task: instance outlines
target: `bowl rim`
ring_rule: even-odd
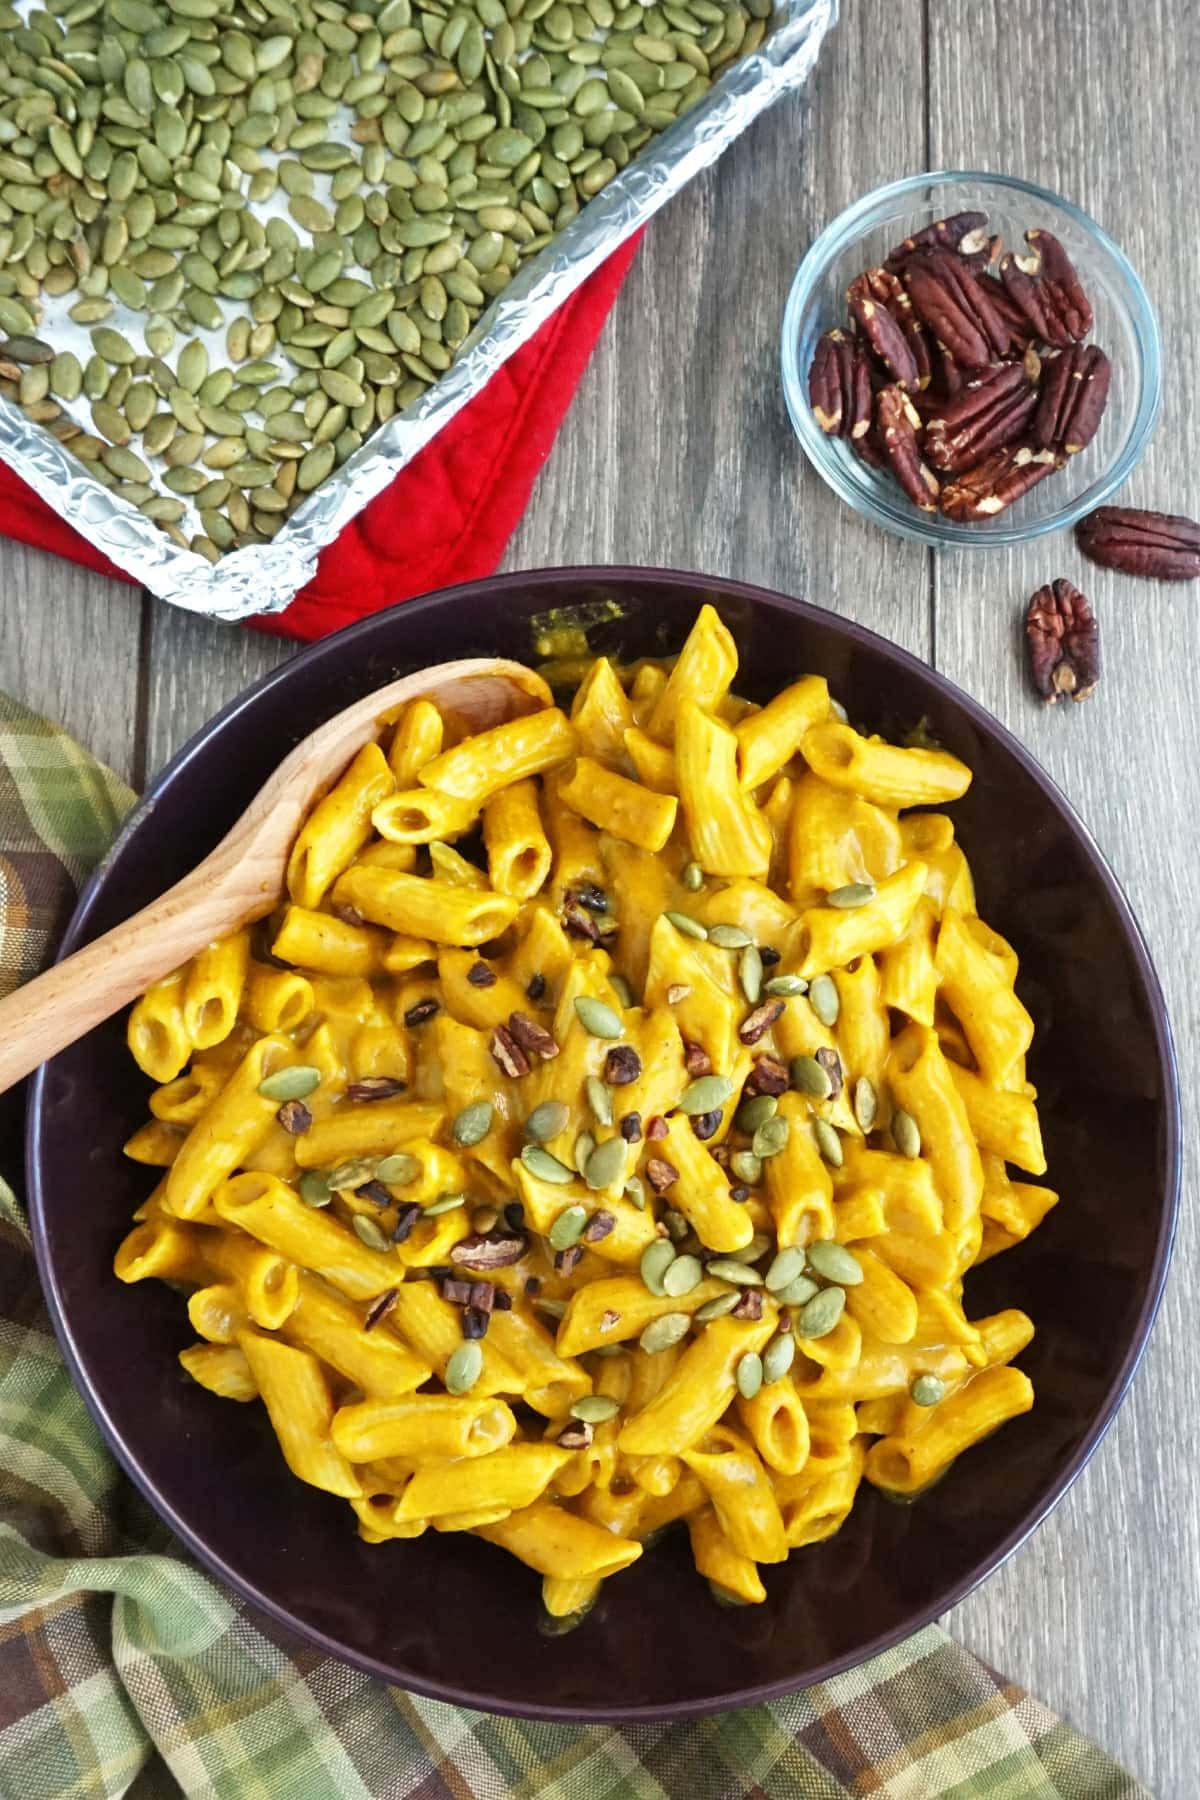
[[[1147,290],[1128,256],[1102,226],[1076,203],[1050,189],[1020,177],[987,171],[948,168],[913,174],[875,188],[836,215],[813,240],[796,269],[785,304],[780,341],[782,387],[789,420],[810,464],[841,500],[869,522],[893,534],[933,547],[989,549],[1032,541],[1051,532],[1069,529],[1082,517],[1105,503],[1129,478],[1143,458],[1160,419],[1163,393],[1162,342],[1157,316]],[[949,183],[967,183],[1019,193],[1063,212],[1113,260],[1131,293],[1130,319],[1141,346],[1142,390],[1128,441],[1118,458],[1080,494],[1048,516],[1020,523],[991,524],[985,532],[970,524],[919,513],[898,490],[895,501],[861,491],[831,447],[832,441],[814,426],[807,400],[807,372],[799,367],[800,320],[804,310],[833,253],[861,232],[871,212],[888,201]]]
[[[87,941],[89,922],[112,863],[154,810],[159,793],[212,744],[227,722],[277,684],[303,677],[334,646],[366,642],[400,611],[414,617],[476,597],[500,604],[506,595],[572,580],[590,588],[625,581],[650,581],[691,591],[699,604],[723,599],[767,605],[800,622],[831,626],[850,642],[925,679],[985,735],[997,739],[1063,817],[1115,911],[1145,991],[1163,1086],[1166,1134],[1165,1202],[1146,1293],[1124,1355],[1079,1446],[1044,1494],[986,1557],[909,1618],[861,1646],[789,1678],[730,1689],[716,1696],[647,1706],[515,1704],[505,1697],[418,1677],[340,1644],[335,1637],[307,1623],[223,1562],[159,1491],[127,1448],[120,1425],[92,1390],[57,1283],[46,1232],[46,1197],[38,1156],[50,1064],[39,1067],[31,1081],[25,1129],[27,1196],[35,1257],[47,1309],[71,1376],[116,1461],[173,1533],[205,1569],[274,1621],[328,1654],[386,1683],[472,1710],[555,1723],[630,1723],[701,1717],[774,1700],[856,1668],[914,1635],[954,1607],[1010,1558],[1054,1509],[1090,1460],[1113,1422],[1145,1350],[1162,1298],[1178,1219],[1181,1179],[1180,1075],[1165,998],[1138,920],[1087,826],[1055,783],[1015,735],[952,680],[870,628],[804,600],[733,578],[627,564],[589,564],[511,572],[448,587],[368,616],[310,646],[266,673],[208,719],[147,786],[80,894],[55,961]]]

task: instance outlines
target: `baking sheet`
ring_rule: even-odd
[[[471,333],[451,368],[414,405],[377,431],[293,513],[273,540],[227,552],[216,565],[177,545],[136,509],[91,478],[80,461],[11,403],[0,400],[0,455],[34,490],[106,556],[168,602],[227,622],[283,610],[314,572],[318,553],[413,458],[606,257],[722,151],[775,99],[805,82],[837,13],[837,0],[783,0],[760,50],[734,63],[701,101],[639,153],[544,250],[528,260]],[[76,348],[77,325],[62,330],[58,305],[49,302],[40,330],[57,349]],[[222,334],[202,334],[218,345]]]

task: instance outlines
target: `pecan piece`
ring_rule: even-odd
[[[567,935],[593,943],[598,943],[600,934],[595,920],[572,896],[568,896],[564,904],[562,919],[563,928]]]
[[[1008,446],[995,452],[976,468],[957,475],[943,486],[941,496],[942,511],[951,519],[966,522],[993,517],[1013,504],[1060,465],[1056,452],[1036,448],[1026,443]]]
[[[560,1053],[560,1047],[550,1031],[528,1015],[520,1011],[514,1011],[509,1017],[507,1029],[521,1050],[530,1055],[536,1055],[545,1060],[551,1060]]]
[[[924,325],[914,312],[910,298],[898,274],[888,269],[879,267],[866,271],[864,277],[873,298],[888,310],[906,337],[917,369],[916,390],[922,390],[928,386],[933,370],[933,343]]]
[[[367,1102],[388,1099],[406,1091],[407,1084],[401,1079],[380,1076],[362,1078],[348,1084],[345,1097],[350,1100]]]
[[[693,1132],[698,1139],[705,1141],[714,1136],[721,1125],[723,1114],[721,1108],[701,1114],[692,1116],[691,1121]]]
[[[844,1083],[842,1064],[837,1052],[830,1047],[820,1047],[815,1054],[815,1059],[830,1081],[830,1092],[827,1098],[835,1101],[842,1092]]]
[[[645,1134],[646,1138],[651,1141],[656,1141],[666,1137],[668,1133],[668,1128],[666,1120],[663,1116],[658,1114],[651,1116],[647,1124]]]
[[[599,1242],[612,1233],[616,1225],[616,1217],[605,1209],[598,1209],[592,1216],[582,1233],[582,1242],[589,1243]]]
[[[976,273],[976,280],[996,313],[1008,327],[1011,343],[1019,346],[1031,341],[1030,323],[1025,314],[1015,302],[999,278],[988,272]]]
[[[1092,561],[1123,572],[1165,580],[1188,580],[1200,575],[1200,525],[1186,517],[1133,508],[1102,507],[1079,522],[1075,530],[1080,549]]]
[[[987,225],[987,214],[976,211],[966,211],[934,222],[896,245],[887,255],[885,263],[889,269],[901,268],[915,251],[927,249],[960,250],[964,240]]]
[[[888,386],[877,395],[877,426],[887,461],[908,498],[921,510],[931,512],[936,510],[939,485],[936,477],[921,458],[916,433],[921,418],[899,386]]]
[[[391,1241],[398,1244],[406,1242],[416,1225],[423,1217],[423,1208],[414,1202],[399,1207],[396,1222],[391,1233]]]
[[[826,333],[819,339],[809,373],[809,399],[814,416],[823,432],[832,436],[845,435],[852,359],[849,341],[839,328]]]
[[[371,1331],[396,1305],[398,1298],[398,1288],[392,1287],[384,1291],[371,1305],[363,1319],[363,1329],[367,1332]]]
[[[486,1336],[490,1320],[490,1314],[468,1305],[461,1314],[460,1325],[462,1336],[465,1340],[481,1339]]]
[[[518,1079],[529,1073],[531,1065],[527,1056],[508,1028],[498,1024],[493,1030],[489,1042],[490,1053],[503,1074],[512,1079]]]
[[[478,959],[469,969],[466,976],[467,982],[474,987],[484,989],[496,984],[497,976],[487,963]]]
[[[760,1289],[746,1288],[737,1304],[732,1310],[730,1316],[739,1320],[755,1322],[761,1320],[763,1312],[763,1295]]]
[[[301,1100],[293,1099],[282,1104],[276,1114],[276,1120],[289,1135],[300,1135],[308,1131],[312,1124],[312,1115],[310,1110]]]
[[[785,1008],[785,1002],[781,999],[774,999],[761,1005],[750,1013],[739,1028],[738,1035],[740,1042],[749,1046],[757,1043],[774,1024],[782,1014]]]
[[[642,1063],[637,1051],[630,1045],[623,1044],[612,1047],[606,1055],[603,1072],[603,1078],[606,1084],[614,1086],[626,1085],[638,1080],[642,1071]]]
[[[926,432],[923,445],[928,460],[937,469],[950,472],[973,467],[993,451],[1023,436],[1038,406],[1038,397],[1021,363],[998,363],[970,381],[959,396],[926,419]]]
[[[950,256],[922,251],[905,265],[904,278],[915,312],[964,369],[984,368],[995,355],[1003,355],[1010,344],[1010,331],[971,271]]]
[[[905,333],[885,303],[873,297],[870,284],[872,275],[868,272],[856,278],[847,291],[847,299],[851,313],[875,355],[893,380],[903,387],[915,387],[918,382],[918,371],[914,355]]]
[[[1025,232],[1026,241],[1039,259],[1039,278],[1044,296],[1072,339],[1081,340],[1087,336],[1093,326],[1093,311],[1076,271],[1061,243],[1053,235],[1041,228],[1031,228]]]
[[[583,1246],[578,1243],[555,1252],[553,1259],[553,1265],[556,1272],[565,1276],[572,1274],[582,1261],[584,1254]]]
[[[659,1193],[663,1192],[678,1179],[678,1170],[663,1158],[649,1158],[645,1166],[646,1176],[654,1190]]]
[[[1043,361],[1043,376],[1038,407],[1034,418],[1031,435],[1035,443],[1058,450],[1069,456],[1080,452],[1094,437],[1106,408],[1112,371],[1109,359],[1099,347],[1074,345]]]
[[[790,1085],[789,1072],[783,1063],[769,1054],[762,1054],[755,1059],[747,1087],[755,1094],[777,1097],[786,1092]]]
[[[594,1434],[594,1427],[585,1421],[571,1419],[558,1433],[556,1440],[559,1446],[571,1450],[582,1450],[591,1446]]]
[[[473,1284],[470,1280],[448,1276],[440,1282],[440,1295],[447,1303],[459,1306],[466,1306],[470,1301]]]
[[[490,1233],[473,1233],[451,1246],[449,1254],[452,1264],[473,1270],[488,1270],[510,1266],[521,1260],[526,1250],[526,1238],[522,1235],[499,1231]]]
[[[703,1046],[696,1042],[684,1038],[684,1062],[687,1073],[693,1077],[700,1077],[711,1073],[712,1067],[711,1059]]]
[[[415,1028],[425,1023],[438,1014],[441,1009],[439,1000],[430,996],[419,1001],[406,1011],[402,1018],[406,1027]]]

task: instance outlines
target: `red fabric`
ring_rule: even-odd
[[[265,631],[306,640],[317,639],[360,617],[416,595],[493,572],[502,557],[636,249],[636,237],[620,247],[497,372],[488,384],[321,553],[316,574],[283,614],[249,621]],[[135,580],[107,559],[8,468],[0,463],[0,533],[126,581]]]

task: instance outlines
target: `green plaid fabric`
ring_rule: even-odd
[[[816,1800],[872,1795],[888,1800],[1146,1800],[1147,1790],[1039,1703],[931,1627],[889,1654],[832,1682],[771,1704],[687,1724],[583,1728],[521,1722],[465,1711],[389,1688],[291,1638],[199,1571],[117,1471],[64,1368],[39,1295],[23,1211],[13,1192],[0,1181],[0,1793],[35,1800],[88,1796],[212,1800],[628,1800],[732,1800],[761,1795]],[[66,920],[80,876],[100,857],[132,795],[57,729],[0,697],[0,993],[41,966]]]

